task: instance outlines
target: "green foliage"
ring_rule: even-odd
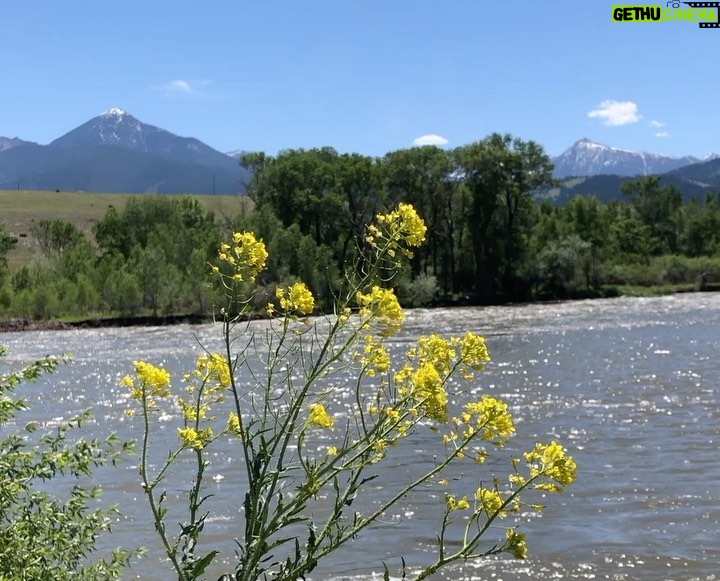
[[[620,264],[609,266],[605,275],[606,281],[610,284],[640,286],[668,286],[672,289],[671,285],[684,284],[686,288],[694,288],[698,285],[699,279],[703,274],[708,281],[720,281],[720,256],[710,257],[684,257],[679,255],[655,256],[645,264]]]
[[[495,133],[483,140],[456,150],[457,167],[470,196],[468,220],[471,230],[472,247],[475,270],[475,290],[480,297],[490,299],[498,295],[513,297],[518,291],[517,273],[526,254],[530,223],[525,219],[529,214],[532,192],[553,183],[551,175],[552,165],[549,158],[537,143]]]
[[[399,296],[403,301],[403,303],[411,307],[422,307],[431,305],[438,297],[440,290],[438,286],[437,279],[434,275],[427,275],[422,273],[412,280],[404,279],[399,284]]]
[[[433,276],[440,281],[442,294],[447,295],[457,291],[457,257],[460,251],[458,244],[462,236],[468,193],[461,187],[461,182],[456,174],[457,170],[452,154],[434,145],[395,151],[387,154],[383,159],[386,186],[390,200],[397,200],[412,204],[428,223],[428,240],[426,245],[417,251],[413,264],[413,274],[418,276],[421,269],[425,276]]]
[[[675,186],[660,186],[660,176],[650,176],[622,183],[622,193],[629,198],[639,218],[650,230],[654,243],[653,253],[673,253],[677,251],[677,232],[673,217],[682,205],[682,192]]]
[[[0,375],[0,500],[0,579],[23,581],[61,581],[75,579],[104,581],[119,578],[133,553],[119,548],[107,558],[94,560],[95,545],[98,535],[110,530],[110,522],[117,513],[116,509],[92,509],[101,490],[91,484],[92,469],[115,461],[130,451],[131,446],[112,435],[103,440],[77,437],[83,425],[92,418],[89,411],[65,421],[56,429],[43,435],[38,434],[36,424],[30,423],[23,428],[13,428],[19,414],[29,409],[26,401],[14,394],[22,384],[36,379],[55,370],[60,361],[52,357],[45,357],[20,370]],[[48,490],[65,491],[61,494],[53,494]]]
[[[135,315],[139,312],[142,302],[142,291],[137,277],[124,266],[123,267],[113,270],[107,278],[103,288],[103,295],[106,306],[110,311],[118,312],[124,316],[130,316]]]
[[[48,257],[56,257],[78,245],[84,238],[83,233],[73,224],[55,219],[57,220],[41,220],[31,228],[31,232],[35,237],[42,252]]]
[[[7,271],[7,253],[14,248],[18,241],[17,237],[11,235],[6,232],[4,227],[0,223],[0,286],[4,282]]]
[[[568,296],[572,291],[582,287],[589,288],[590,284],[589,275],[592,243],[582,240],[578,235],[574,234],[559,240],[554,240],[545,247],[538,257],[538,277],[545,287],[545,292],[549,292],[550,296]]]

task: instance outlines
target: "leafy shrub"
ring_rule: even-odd
[[[29,423],[22,429],[12,428],[19,413],[29,408],[26,401],[15,396],[14,392],[22,383],[35,380],[44,374],[53,372],[60,362],[57,358],[45,357],[18,371],[0,375],[0,425],[3,435],[0,439],[0,579],[20,581],[68,581],[72,580],[103,581],[119,578],[132,555],[128,550],[118,549],[107,559],[92,561],[97,536],[110,529],[111,518],[116,514],[116,510],[91,509],[89,504],[100,496],[99,488],[82,484],[82,478],[90,477],[94,468],[112,462],[130,450],[130,445],[122,442],[112,435],[104,440],[70,439],[92,416],[89,411],[64,422],[54,431],[39,436],[36,423]],[[6,353],[0,348],[0,357]],[[50,489],[62,493],[53,494]]]

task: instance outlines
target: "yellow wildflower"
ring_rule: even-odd
[[[523,533],[519,533],[513,528],[506,529],[506,540],[505,551],[511,553],[515,558],[522,559],[526,559],[528,556],[528,549],[526,541],[526,535]]]
[[[203,449],[212,437],[213,433],[211,428],[207,428],[199,431],[191,427],[182,429],[178,429],[178,434],[180,439],[184,446],[199,450]]]
[[[399,248],[405,254],[411,258],[412,254],[407,247],[418,247],[425,241],[427,227],[411,204],[400,203],[396,209],[386,214],[378,214],[376,218],[378,226],[373,225],[369,226],[366,241],[373,247],[378,249],[385,248],[393,257],[395,248]]]
[[[462,341],[461,352],[461,359],[464,364],[478,371],[484,370],[484,364],[491,360],[487,346],[484,338],[468,331]]]
[[[382,344],[375,340],[371,334],[366,337],[366,344],[364,348],[364,355],[361,360],[363,366],[367,375],[373,377],[377,372],[384,373],[388,371],[390,367],[390,355],[388,349]]]
[[[351,313],[351,309],[349,308],[344,308],[342,312],[338,317],[338,320],[341,325],[343,325],[347,323],[350,317]]]
[[[572,456],[568,456],[565,448],[556,441],[552,441],[549,445],[538,443],[533,451],[524,455],[527,462],[531,464],[531,477],[545,476],[552,479],[561,484],[566,485],[572,484],[576,480],[577,465]],[[563,488],[559,487],[553,492],[561,492]]]
[[[261,240],[257,240],[254,234],[250,232],[237,232],[233,234],[233,242],[232,246],[226,243],[222,244],[218,255],[219,259],[230,264],[233,268],[233,272],[231,276],[235,281],[241,281],[246,280],[250,282],[254,282],[257,275],[264,269],[268,255],[264,244]],[[213,269],[214,273],[220,270]]]
[[[361,307],[359,314],[365,323],[376,322],[381,326],[381,336],[388,336],[400,330],[405,319],[405,315],[394,292],[389,289],[383,289],[375,285],[369,294],[358,292],[356,296],[357,303]]]
[[[447,406],[448,400],[443,381],[438,371],[432,363],[426,361],[418,370],[414,372],[411,378],[412,390],[415,399],[418,403],[418,407],[422,408],[426,416],[441,423],[447,423]]]
[[[374,441],[372,447],[374,451],[378,454],[382,454],[384,452],[388,445],[386,440],[382,439],[379,439]]]
[[[151,388],[151,395],[159,397],[166,397],[171,394],[169,390],[170,380],[170,374],[165,369],[153,366],[154,365],[141,361],[134,361],[136,374],[141,383],[146,386]]]
[[[466,510],[470,508],[470,504],[466,495],[462,499],[458,500],[452,495],[446,494],[445,497],[446,504],[449,511],[460,510]]]
[[[472,402],[465,405],[466,412],[463,416],[463,420],[468,424],[474,418],[478,429],[483,431],[482,439],[500,444],[515,433],[515,426],[507,404],[498,399],[485,395],[480,402]],[[471,432],[467,432],[469,436]]]
[[[230,366],[226,357],[217,353],[210,354],[201,354],[197,359],[194,375],[205,384],[208,381],[214,381],[218,383],[220,388],[225,388],[229,387],[231,380]]]
[[[446,375],[451,371],[456,353],[452,346],[452,342],[448,341],[436,334],[428,336],[423,336],[418,339],[418,347],[412,348],[408,353],[409,358],[433,363],[436,368],[441,374]]]
[[[475,498],[481,505],[483,509],[489,518],[495,516],[496,514],[501,518],[506,516],[506,512],[501,510],[503,506],[504,501],[500,493],[496,490],[479,487],[475,494]]]
[[[153,365],[143,361],[134,361],[135,370],[137,381],[130,376],[125,376],[120,382],[121,386],[129,389],[131,398],[141,402],[148,408],[154,408],[156,404],[155,398],[162,397],[168,397],[170,394],[170,374],[165,369],[153,366]]]
[[[227,429],[232,432],[240,432],[240,423],[239,416],[234,412],[230,412],[228,422]]]
[[[310,413],[308,421],[308,425],[315,426],[322,428],[332,428],[334,424],[334,420],[332,416],[329,415],[324,405],[320,404],[314,404],[310,406]]]
[[[296,311],[302,314],[311,314],[314,308],[314,297],[306,285],[301,282],[297,282],[286,289],[280,288],[276,288],[276,297],[279,299],[281,308],[287,312]]]
[[[393,408],[389,407],[383,409],[383,415],[390,419],[390,420],[394,422],[399,421],[401,414],[398,410],[397,410]]]

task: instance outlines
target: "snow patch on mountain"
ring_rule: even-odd
[[[553,158],[555,177],[562,178],[574,176],[609,175],[635,176],[665,173],[703,160],[691,156],[677,157],[656,153],[638,152],[608,146],[585,138],[578,141],[561,155]]]
[[[123,109],[114,107],[104,112],[101,116],[120,117],[121,117],[127,114]]]

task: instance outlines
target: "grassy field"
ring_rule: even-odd
[[[16,248],[9,253],[8,260],[11,268],[25,264],[31,259],[35,244],[31,232],[32,226],[39,221],[57,219],[72,223],[87,234],[91,234],[92,226],[99,220],[103,218],[110,207],[121,209],[129,198],[156,194],[110,194],[104,193],[0,190],[0,222],[8,232],[20,237]],[[242,195],[206,195],[204,196],[192,196],[201,202],[208,210],[213,211],[218,218],[232,220],[238,213],[250,207],[252,201]],[[164,197],[182,199],[184,195],[162,195]]]

